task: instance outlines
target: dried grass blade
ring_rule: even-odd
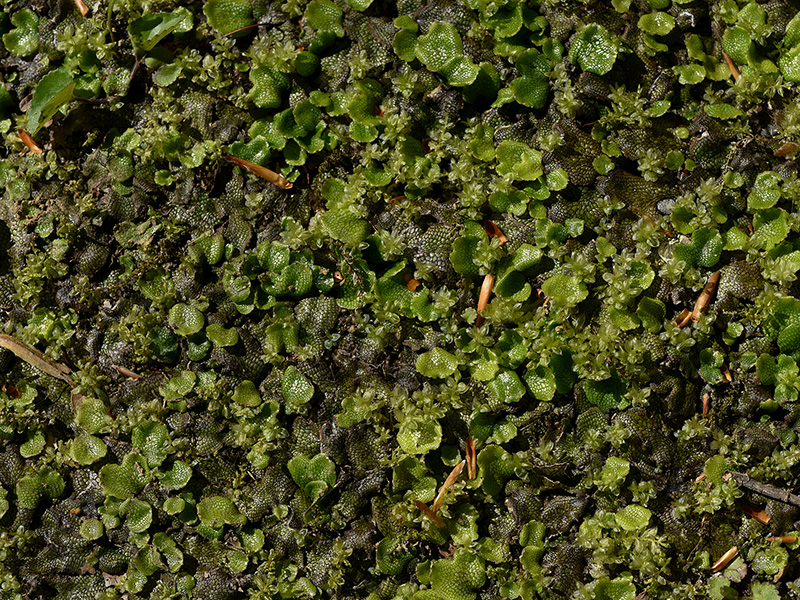
[[[69,367],[60,363],[57,363],[44,356],[40,351],[24,343],[9,335],[2,334],[0,337],[0,347],[4,348],[12,352],[21,359],[27,362],[47,374],[62,380],[69,384],[71,387],[75,387],[74,381],[70,375],[72,371]]]
[[[765,525],[769,524],[770,518],[765,511],[765,510],[758,507],[757,506],[742,502],[739,506],[743,512],[757,521]]]
[[[127,368],[119,365],[112,364],[111,366],[121,374],[126,377],[133,379],[142,379],[142,376]]]
[[[725,61],[728,66],[735,81],[738,80],[741,74],[737,66],[733,60],[723,51],[723,56]]]
[[[776,157],[780,157],[789,156],[796,153],[800,150],[800,144],[793,142],[786,142],[779,148],[774,153]]]
[[[452,486],[462,471],[466,461],[462,460],[459,464],[454,467],[441,487],[435,499],[432,510],[435,514],[440,509],[445,496],[446,490]]]
[[[695,304],[691,317],[692,321],[698,321],[701,313],[707,309],[715,293],[720,277],[721,272],[717,271],[710,276]]]
[[[492,290],[494,281],[494,275],[487,273],[482,284],[478,301],[477,308],[478,315],[476,319],[476,325],[479,326],[483,323],[484,318],[480,313],[487,307]]]
[[[468,479],[473,480],[476,475],[476,452],[474,440],[471,436],[467,438],[466,445],[466,454]]]
[[[29,150],[37,154],[42,155],[43,151],[35,142],[31,136],[23,129],[18,129],[18,134]]]
[[[498,237],[501,246],[507,243],[508,239],[499,227],[492,220],[487,220],[484,226],[484,230],[486,231],[490,238]]]
[[[273,171],[255,163],[233,156],[228,155],[223,158],[231,163],[284,189],[291,189],[294,185],[289,182],[281,175]]]
[[[692,313],[689,309],[685,309],[676,317],[675,322],[677,327],[680,328],[684,327],[689,321],[691,319]]]
[[[717,572],[723,569],[738,553],[738,548],[735,546],[733,546],[714,563],[711,568],[711,572]]]
[[[425,504],[418,500],[413,501],[423,514],[436,525],[441,528],[445,530],[446,526],[443,520],[439,517],[429,508]]]

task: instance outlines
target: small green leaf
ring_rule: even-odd
[[[648,13],[641,16],[638,21],[638,28],[653,35],[666,35],[671,32],[675,25],[675,20],[673,16],[665,12],[655,11],[657,12]]]
[[[523,378],[530,392],[537,400],[544,401],[550,401],[554,397],[556,390],[555,376],[549,368],[542,365],[540,365],[532,369],[528,369]]]
[[[226,524],[241,526],[247,522],[247,518],[242,515],[230,499],[224,496],[212,496],[203,498],[197,506],[197,512],[200,519],[203,524],[214,528],[219,528]]]
[[[102,467],[99,473],[100,482],[106,494],[123,500],[131,497],[142,489],[149,479],[147,472],[147,465],[145,459],[141,454],[132,452],[127,454],[123,459],[121,464],[109,464]]]
[[[630,504],[617,512],[615,516],[616,523],[625,531],[632,531],[644,529],[648,524],[652,514],[650,510],[638,504]]]
[[[508,480],[513,474],[518,463],[518,459],[499,446],[495,445],[489,445],[480,451],[477,458],[477,462],[482,478],[482,488],[485,493],[489,495],[494,495],[500,492]]]
[[[448,63],[457,57],[463,56],[463,47],[461,38],[455,27],[449,23],[436,21],[431,24],[427,34],[419,37],[416,46],[416,57],[432,71],[439,72],[443,70]]]
[[[453,374],[458,369],[459,363],[458,358],[454,355],[441,348],[437,347],[420,355],[416,361],[416,368],[418,372],[427,377],[436,378],[443,378]]]
[[[775,207],[757,211],[753,219],[753,224],[754,232],[751,237],[751,244],[756,248],[766,250],[770,250],[783,241],[789,233],[790,229],[787,211]]]
[[[360,12],[362,12],[369,8],[374,0],[346,0],[349,5],[354,9]]]
[[[75,87],[75,82],[69,72],[64,67],[53,71],[44,76],[34,90],[32,100],[27,113],[28,124],[27,129],[31,135],[35,135],[44,124],[65,104],[73,100],[73,91]]]
[[[600,474],[600,480],[603,485],[610,486],[619,485],[627,476],[630,470],[630,462],[624,459],[616,457],[608,457]]]
[[[488,389],[500,403],[509,404],[519,401],[525,395],[525,388],[517,375],[514,371],[502,370],[487,386]]]
[[[111,418],[105,405],[99,398],[89,396],[83,399],[76,412],[76,423],[88,433],[93,434],[102,432],[111,424]]]
[[[255,24],[252,0],[208,0],[202,9],[208,20],[209,25],[221,35],[225,36],[235,31],[241,30]],[[255,30],[249,29],[233,35],[239,37]]]
[[[442,429],[440,423],[436,420],[406,419],[400,426],[397,436],[398,443],[404,452],[412,455],[425,454],[438,448],[441,442],[442,434]]]
[[[757,175],[753,187],[748,196],[747,201],[747,205],[748,211],[753,212],[757,210],[773,207],[779,200],[781,196],[780,183],[782,178],[779,174],[773,171],[763,171]]]
[[[538,74],[520,77],[511,82],[510,87],[516,101],[524,106],[536,109],[542,108],[546,104],[549,88],[548,79],[546,75]]]
[[[166,36],[178,27],[185,20],[185,15],[178,11],[170,13],[160,13],[142,16],[129,24],[128,29],[129,36],[137,55],[141,55],[151,50]]]
[[[287,412],[296,412],[303,408],[311,399],[314,393],[314,386],[295,366],[289,366],[284,373],[282,384],[282,394],[286,404]]]
[[[39,43],[38,28],[38,16],[30,9],[24,8],[14,13],[11,17],[11,22],[15,28],[3,35],[3,43],[8,50],[14,54],[23,57],[33,54],[38,48]]]
[[[562,308],[573,308],[588,296],[588,290],[585,283],[575,276],[560,274],[555,274],[544,282],[541,287],[544,294],[551,299],[555,306]]]
[[[340,37],[344,37],[344,29],[342,25],[343,10],[330,0],[312,0],[307,6],[304,15],[307,25],[318,32],[328,32]]]
[[[724,473],[729,469],[727,460],[721,456],[714,456],[706,461],[704,469],[704,474],[713,485],[720,486],[724,483],[722,479]]]
[[[418,41],[416,30],[402,29],[395,34],[393,39],[392,46],[396,54],[403,60],[407,62],[412,62],[416,57],[416,52]]]
[[[74,440],[71,447],[71,457],[78,463],[82,465],[89,465],[103,458],[107,452],[106,444],[99,438],[88,433],[83,433]]]
[[[158,69],[153,75],[153,80],[156,85],[163,87],[167,87],[176,81],[182,70],[181,66],[176,64],[166,64]]]
[[[468,56],[461,55],[453,58],[440,70],[440,74],[444,75],[449,85],[456,87],[465,87],[473,83],[478,76],[480,69]]]
[[[619,49],[619,44],[601,24],[593,23],[584,28],[574,36],[568,55],[570,62],[579,64],[582,70],[601,75],[608,73],[612,68],[616,60]]]
[[[519,180],[532,181],[539,178],[543,174],[542,163],[542,156],[540,152],[531,148],[526,144],[510,140],[504,140],[498,144],[496,151],[497,163],[497,172],[502,175],[511,175],[515,179]]]
[[[141,533],[147,530],[152,523],[152,508],[148,503],[135,498],[131,498],[122,503],[120,507],[120,516],[125,516],[128,529],[133,533]]]
[[[46,438],[43,431],[40,429],[34,429],[27,432],[27,439],[24,443],[20,445],[20,455],[24,458],[30,458],[39,454],[43,449],[46,443]]]
[[[319,453],[312,460],[302,454],[296,456],[287,462],[287,467],[293,480],[303,491],[310,498],[315,501],[325,495],[334,485],[336,481],[336,466],[325,454]]]
[[[181,489],[187,485],[192,475],[192,469],[190,465],[185,462],[180,460],[176,460],[170,469],[160,474],[159,478],[163,486],[168,490],[172,491]]]
[[[203,328],[205,321],[204,315],[195,307],[182,303],[178,303],[171,308],[169,312],[169,323],[176,333],[183,336],[188,336],[197,333]]]
[[[260,108],[277,108],[281,106],[283,93],[289,90],[289,81],[287,76],[283,73],[268,66],[261,66],[250,70],[249,77],[250,81],[253,85],[251,92],[251,96],[255,105]]]
[[[148,467],[152,469],[160,466],[166,457],[170,448],[170,440],[167,428],[163,423],[154,421],[145,421],[136,425],[131,432],[131,443],[135,449],[143,455],[147,461]]]
[[[81,523],[79,531],[82,538],[86,540],[96,540],[103,536],[104,530],[104,526],[100,520],[94,518],[90,518],[85,520]]]
[[[235,327],[226,328],[219,324],[214,323],[207,326],[205,330],[208,338],[210,340],[218,347],[228,347],[235,346],[239,340],[238,332]]]

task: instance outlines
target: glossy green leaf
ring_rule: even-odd
[[[609,72],[615,63],[619,49],[619,44],[601,24],[593,23],[584,28],[573,37],[569,53],[570,62],[579,64],[582,70],[594,73],[598,75],[603,75]]]
[[[28,125],[27,130],[31,135],[35,135],[44,124],[52,118],[59,109],[73,99],[73,91],[75,87],[75,82],[72,75],[64,68],[52,71],[43,77],[36,87],[27,114]]]
[[[178,27],[185,20],[185,15],[178,11],[170,13],[165,13],[149,14],[141,17],[131,22],[128,26],[128,33],[136,53],[140,55],[151,50],[165,37]]]

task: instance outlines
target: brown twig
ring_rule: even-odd
[[[763,483],[753,479],[747,474],[730,471],[727,471],[723,477],[726,481],[732,478],[742,487],[763,496],[795,506],[800,507],[800,496],[793,494],[790,492],[772,485]]]
[[[84,2],[83,0],[74,0],[75,5],[85,18],[88,14],[89,10],[87,6]]]
[[[75,383],[71,376],[71,369],[65,365],[55,362],[48,358],[41,352],[25,343],[20,341],[9,335],[2,334],[0,337],[0,347],[4,348],[12,352],[17,356],[45,373],[68,383],[71,387],[75,387]]]
[[[266,180],[275,185],[284,189],[292,189],[293,183],[289,182],[281,175],[273,171],[255,163],[234,156],[226,155],[225,160],[249,172]]]

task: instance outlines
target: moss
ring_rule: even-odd
[[[8,597],[399,598],[624,598],[789,597],[797,588],[786,549],[763,541],[766,529],[740,513],[739,503],[762,504],[762,499],[723,477],[728,468],[788,490],[797,487],[798,309],[797,61],[800,21],[786,2],[554,2],[272,0],[140,3],[118,0],[88,15],[41,6],[10,10],[3,29],[0,129],[8,148],[0,163],[0,308],[6,333],[71,371],[74,390],[6,349],[0,357],[0,586]],[[798,528],[792,508],[770,501],[771,535],[789,534]],[[228,154],[270,169],[281,187],[225,163]],[[707,572],[714,559],[736,544],[742,555],[716,576]],[[711,274],[721,274],[716,293],[687,320]],[[493,277],[491,301],[478,318],[478,297],[486,274]],[[27,150],[19,128],[33,135],[43,154]],[[443,489],[445,479],[466,459],[461,473]],[[414,500],[437,512],[425,517]]]

